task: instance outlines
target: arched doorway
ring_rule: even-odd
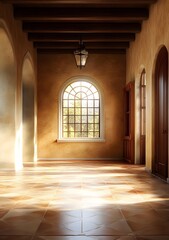
[[[156,175],[166,180],[168,175],[168,52],[166,48],[162,47],[157,57],[155,69],[155,132],[154,151],[153,172]]]
[[[15,106],[16,80],[16,67],[13,49],[7,33],[4,27],[0,27],[0,160],[1,168],[5,167],[10,168],[14,168],[15,164],[15,139],[16,135],[15,126],[15,112],[16,108]]]
[[[143,70],[140,77],[140,164],[145,164],[146,150],[146,73],[144,68]]]
[[[34,94],[35,79],[34,72],[30,58],[28,54],[25,58],[23,65],[22,74],[22,118],[23,126],[22,133],[23,131],[22,138],[22,152],[23,164],[34,161],[35,147],[35,92]]]

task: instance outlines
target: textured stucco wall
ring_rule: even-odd
[[[169,21],[169,0],[160,0],[155,4],[151,6],[150,12],[150,16],[148,20],[143,22],[141,33],[137,34],[136,39],[131,45],[127,53],[127,57],[126,76],[127,82],[134,80],[136,81],[136,120],[135,118],[136,126],[136,162],[139,157],[139,151],[138,153],[139,145],[139,87],[140,75],[143,68],[145,68],[146,72],[147,88],[147,104],[146,137],[146,169],[151,170],[152,161],[153,157],[153,136],[154,132],[153,115],[153,107],[154,109],[153,100],[153,90],[154,72],[156,57],[160,49],[164,44],[169,51],[169,29],[168,25]]]
[[[125,55],[92,55],[89,50],[89,56],[86,67],[81,70],[76,67],[73,54],[63,55],[59,55],[51,54],[47,55],[43,54],[38,54],[38,158],[96,158],[94,159],[101,158],[105,159],[108,158],[115,158],[119,159],[122,158],[123,152],[123,127],[124,123],[123,100],[123,89],[125,82],[125,67],[126,63]],[[75,143],[57,142],[58,135],[59,101],[59,93],[66,81],[71,78],[80,75],[85,76],[95,80],[103,95],[104,107],[105,142],[91,143]]]

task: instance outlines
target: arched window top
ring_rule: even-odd
[[[101,115],[101,103],[100,94],[96,86],[87,80],[83,79],[77,79],[70,82],[64,89],[62,93],[61,99],[60,124],[60,139],[65,140],[97,140],[101,139],[101,131],[102,127],[101,126],[102,122]]]
[[[99,95],[98,91],[95,86],[94,87],[91,83],[84,81],[77,81],[72,83],[67,86],[64,92],[63,99],[77,99],[75,100],[81,99],[85,99],[83,100],[89,99],[93,99],[91,100],[98,99],[99,101]]]
[[[144,68],[141,73],[140,82],[141,87],[142,86],[146,86],[146,72]]]

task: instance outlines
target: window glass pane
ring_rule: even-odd
[[[83,99],[87,97],[86,93],[83,92],[81,95],[81,99]]]
[[[67,116],[63,116],[63,123],[67,123],[68,121],[68,117]]]
[[[75,118],[75,122],[78,123],[82,122],[81,121],[81,116],[76,116]]]
[[[69,124],[69,132],[74,132],[75,129],[74,124]]]
[[[76,94],[74,90],[72,89],[69,94],[69,99],[72,99],[73,97],[73,100]]]
[[[77,93],[81,92],[81,87],[76,87],[75,86],[74,91]]]
[[[145,135],[145,109],[141,109],[141,135]]]
[[[88,137],[88,133],[86,132],[82,132],[82,137]]]
[[[94,137],[99,138],[99,132],[95,132]]]
[[[99,124],[95,124],[95,131],[99,131]]]
[[[99,107],[99,100],[95,100],[95,107]]]
[[[82,108],[82,115],[87,115],[87,108]]]
[[[88,82],[84,82],[84,80],[81,85],[85,87],[86,88],[90,88],[91,86],[92,85]],[[83,89],[84,89],[84,88],[83,87]]]
[[[141,131],[141,135],[145,135],[146,133],[146,74],[144,70],[143,71],[141,75],[141,79],[140,92],[140,99],[141,97],[140,102],[141,102],[140,107],[140,123]]]
[[[63,135],[64,138],[67,138],[68,136],[68,132],[64,132]]]
[[[74,88],[78,87],[81,83],[78,81],[79,82],[74,82],[71,84],[72,88]]]
[[[95,98],[94,99],[94,94],[93,93],[89,95],[88,98],[90,100],[94,100]]]
[[[80,138],[78,137],[82,137],[82,133],[80,132],[75,132],[75,137]]]
[[[88,116],[88,122],[90,123],[94,123],[94,117],[92,116]]]
[[[85,95],[86,98],[88,96],[89,88],[83,87],[83,92]]]
[[[69,100],[69,107],[74,107],[74,100]]]
[[[91,89],[87,89],[87,93],[86,91],[87,95],[88,96],[93,95],[93,91],[92,93]]]
[[[82,116],[82,123],[87,123],[87,116]]]
[[[87,100],[82,100],[82,107],[87,107]]]
[[[82,124],[82,131],[84,132],[85,131],[86,133],[87,129],[87,124]]]
[[[95,123],[99,123],[99,116],[95,116]]]
[[[93,85],[92,85],[90,88],[93,93],[98,91],[97,90]]]
[[[74,116],[69,116],[69,123],[74,123]]]
[[[80,131],[81,130],[80,127],[81,129],[81,124],[75,124],[75,131]]]
[[[79,91],[76,95],[76,98],[81,99],[82,97],[82,95]]]
[[[93,138],[93,132],[88,132],[88,136],[89,138]]]
[[[94,95],[91,95],[87,97],[89,98],[87,99],[94,100]]]
[[[75,100],[75,105],[76,109],[77,107],[81,107],[81,100]]]
[[[74,115],[74,108],[69,108],[69,115]]]
[[[66,91],[63,96],[64,99],[68,99],[68,95],[69,95]]]
[[[94,124],[88,124],[88,131],[94,131]]]
[[[99,108],[95,108],[95,115],[99,115]]]
[[[141,107],[145,107],[146,101],[145,88],[146,87],[142,88],[141,89]]]
[[[68,114],[68,108],[63,108],[63,114],[66,115]]]
[[[94,110],[95,109],[91,108],[88,108],[88,115],[93,115],[94,113],[93,109]]]
[[[88,107],[93,107],[93,100],[88,100]]]
[[[63,131],[68,131],[68,125],[67,124],[63,124]]]
[[[63,107],[68,107],[68,100],[63,100]]]
[[[75,108],[75,115],[81,115],[81,108]]]
[[[68,137],[70,138],[74,138],[74,132],[69,132]]]
[[[99,95],[97,91],[95,94],[94,92],[94,97],[95,99],[99,99]]]
[[[66,90],[65,91],[69,93],[72,89],[70,85],[66,88]]]

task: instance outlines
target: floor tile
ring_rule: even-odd
[[[0,240],[68,240],[155,240],[169,240],[169,185],[157,178],[150,175],[145,171],[143,166],[132,165],[122,162],[121,163],[106,161],[39,161],[35,168],[32,164],[28,164],[21,172],[17,173],[9,171],[0,171]]]

